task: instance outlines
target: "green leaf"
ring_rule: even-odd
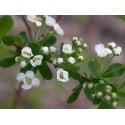
[[[51,46],[55,44],[57,39],[56,37],[52,35],[49,35],[47,36],[40,41],[39,40],[39,45],[42,46]]]
[[[96,93],[99,92],[103,92],[104,95],[105,91],[105,84],[97,84],[95,89]]]
[[[110,66],[109,67],[103,74],[102,76],[106,78],[112,78],[110,77],[114,78],[112,77],[117,77],[121,76],[124,72],[124,70],[125,70],[123,65],[119,63],[114,63],[116,64],[113,64]]]
[[[96,71],[98,71],[100,66],[100,63],[98,59],[96,57],[94,60],[94,63]]]
[[[2,40],[4,44],[4,45],[9,46],[11,46],[15,41],[14,37],[12,36],[6,36],[2,38]]]
[[[26,32],[23,31],[19,33],[19,34],[25,43],[28,45],[30,42],[27,36]]]
[[[91,90],[87,88],[85,89],[84,90],[85,94],[90,101],[93,102],[93,98],[91,92]]]
[[[16,43],[22,47],[24,46],[24,44],[19,36],[14,36],[15,42]]]
[[[100,99],[95,96],[93,100],[93,104],[96,105],[98,105],[101,101],[101,99]]]
[[[119,18],[125,21],[125,15],[119,15]]]
[[[72,89],[72,91],[74,91],[78,88],[84,84],[82,83],[79,84],[79,85]]]
[[[29,46],[32,50],[32,53],[35,55],[39,55],[40,53],[40,46],[36,43],[30,43]]]
[[[12,28],[14,23],[13,22],[12,18],[9,16],[2,16],[0,19],[0,38],[4,37],[4,36],[10,32]]]
[[[15,64],[15,56],[13,57],[7,58],[0,61],[0,67],[6,68],[10,67]]]
[[[75,100],[76,102],[76,100],[79,96],[82,89],[82,86],[80,86],[76,89],[75,89],[67,101],[67,103],[73,103]]]
[[[103,100],[102,100],[99,105],[98,108],[101,109],[113,109],[112,105],[108,103]]]
[[[53,77],[53,75],[50,69],[45,61],[43,61],[41,66],[38,67],[38,69],[40,73],[43,77],[43,78],[47,80],[51,80]]]
[[[125,92],[119,91],[118,90],[118,95],[121,97],[125,98]]]
[[[93,61],[89,61],[88,63],[88,67],[92,75],[96,77],[99,76],[97,74],[97,70]]]
[[[82,78],[80,74],[76,71],[74,70],[70,70],[69,72],[70,76],[76,80],[80,80],[78,81],[82,80]]]
[[[26,67],[22,68],[21,68],[20,72],[27,73],[25,72],[32,69],[32,65],[29,63]]]
[[[121,89],[125,87],[125,81],[123,81],[121,85],[120,84],[119,89]]]

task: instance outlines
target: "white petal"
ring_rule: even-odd
[[[36,66],[33,61],[33,60],[34,59],[30,60],[31,65],[34,67],[36,67]]]
[[[27,21],[28,20],[32,22],[35,22],[36,16],[37,15],[28,15],[27,17]]]
[[[37,27],[41,27],[42,26],[42,22],[38,21],[35,22]]]
[[[45,23],[46,21],[46,25],[51,26],[55,26],[53,25],[57,22],[56,21],[53,17],[49,16],[45,16],[46,20]]]
[[[21,52],[23,57],[28,58],[32,57],[33,56],[31,48],[27,47],[24,47]]]
[[[97,51],[103,49],[104,49],[104,45],[103,44],[99,44],[95,46],[95,50]]]
[[[27,84],[22,84],[21,88],[22,86],[22,90],[23,89],[27,90],[32,88],[32,84],[26,85]]]
[[[40,84],[40,80],[37,78],[33,78],[32,81],[31,85],[32,84],[34,86],[39,86]]]
[[[27,71],[26,73],[26,77],[28,77],[32,79],[36,76],[35,75],[33,71]]]
[[[64,31],[63,30],[59,25],[60,24],[54,24],[54,26],[53,26],[58,35],[63,36],[64,35]]]
[[[23,81],[24,77],[25,79],[25,74],[23,73],[19,73],[16,78],[18,81]]]

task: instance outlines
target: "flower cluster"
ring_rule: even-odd
[[[15,58],[15,61],[19,63],[20,63],[20,67],[23,68],[24,68],[29,64],[31,64],[32,67],[36,67],[42,65],[42,61],[47,55],[52,54],[56,52],[56,48],[54,46],[48,47],[44,46],[46,47],[41,46],[41,50],[39,55],[34,55],[31,48],[29,47],[24,47],[21,52],[21,56],[19,58],[19,56]],[[27,80],[28,78],[27,83],[29,85],[25,86],[24,85],[23,83],[22,88],[25,89],[29,89],[32,87],[30,86],[35,84],[32,84],[32,81],[33,80],[29,80],[30,76],[29,78],[28,76]],[[18,81],[22,81],[26,84],[26,80],[25,79],[25,83],[23,79],[19,79],[21,78],[24,76],[24,72],[23,74],[22,72],[18,74],[17,79]],[[30,71],[30,74],[35,74],[33,72],[33,71]],[[26,74],[26,78],[27,77],[28,72],[29,73],[27,70]],[[38,83],[40,82],[38,80],[36,81],[34,82],[37,82],[38,81]],[[33,76],[35,75],[31,75]],[[38,85],[40,84],[38,84],[36,84]]]
[[[113,56],[117,56],[121,55],[122,51],[122,48],[118,46],[115,46],[117,45],[113,42],[109,42],[111,43],[108,43],[108,48],[104,48],[106,47],[102,44],[99,44],[95,46],[95,50],[98,56],[98,57],[102,58],[107,56],[108,55],[113,54]]]
[[[28,20],[36,24],[37,27],[41,27],[42,25],[46,24],[46,26],[50,27],[54,27],[53,28],[58,35],[63,36],[64,35],[64,31],[63,30],[53,17],[47,15],[43,16],[29,15],[27,16],[27,20]]]
[[[83,52],[87,47],[87,44],[85,43],[81,43],[84,41],[80,40],[82,41],[78,40],[78,38],[77,37],[73,37],[72,41],[72,45],[70,44],[63,44],[63,45],[60,51],[61,51],[61,53],[59,57],[53,61],[53,63],[55,66],[60,68],[57,72],[57,80],[63,82],[67,82],[69,79],[69,75],[68,70],[69,72],[70,68],[74,66],[78,63],[84,61]]]

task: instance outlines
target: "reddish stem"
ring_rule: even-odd
[[[21,85],[23,84],[19,84],[17,91],[16,89],[16,94],[13,105],[13,109],[16,109],[19,103],[22,92],[22,90]]]

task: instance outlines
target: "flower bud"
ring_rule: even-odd
[[[112,49],[116,47],[116,46],[115,42],[110,42],[109,44],[108,42],[108,47]]]
[[[74,64],[75,63],[75,59],[73,57],[69,57],[68,60],[68,61],[70,64]]]
[[[49,48],[47,47],[42,47],[42,50],[44,54],[48,54],[49,52]]]
[[[54,61],[53,59],[53,64],[56,65],[57,63],[56,58]]]
[[[75,41],[76,45],[78,46],[82,45],[80,41],[76,40],[78,41]]]
[[[103,93],[99,91],[98,93],[97,91],[97,97],[100,98],[103,96]]]
[[[81,61],[85,60],[84,59],[84,57],[82,56],[78,56],[78,60]]]
[[[108,85],[107,84],[105,88],[108,89],[112,90],[112,87]]]
[[[56,49],[53,45],[52,47],[51,45],[50,50],[51,53],[55,53],[56,51]]]
[[[87,48],[87,44],[85,42],[83,45],[83,48],[87,49],[85,48]]]
[[[21,61],[20,63],[20,67],[23,68],[27,65],[26,61]]]
[[[117,47],[113,49],[114,55],[117,56],[121,55],[122,51],[122,48],[121,47]]]
[[[85,88],[86,90],[87,85],[85,82],[83,85],[84,90]]]
[[[88,86],[89,89],[91,89],[95,86],[94,85],[93,83],[89,83]]]
[[[62,59],[61,57],[57,59],[57,63],[59,64],[63,63],[63,57]]]
[[[117,98],[117,94],[114,92],[111,94],[113,99],[116,99]]]
[[[105,95],[105,97],[104,97],[106,101],[111,101],[111,97],[109,95]]]
[[[77,41],[79,39],[77,37],[73,37],[72,39],[73,41]]]
[[[82,48],[78,48],[78,51],[81,52],[84,50]]]
[[[112,105],[114,108],[118,107],[119,103],[116,101],[115,100],[112,104]]]
[[[101,84],[105,84],[105,81],[103,80],[99,80],[100,85]]]
[[[18,63],[20,62],[20,57],[18,55],[15,59],[15,62]]]

